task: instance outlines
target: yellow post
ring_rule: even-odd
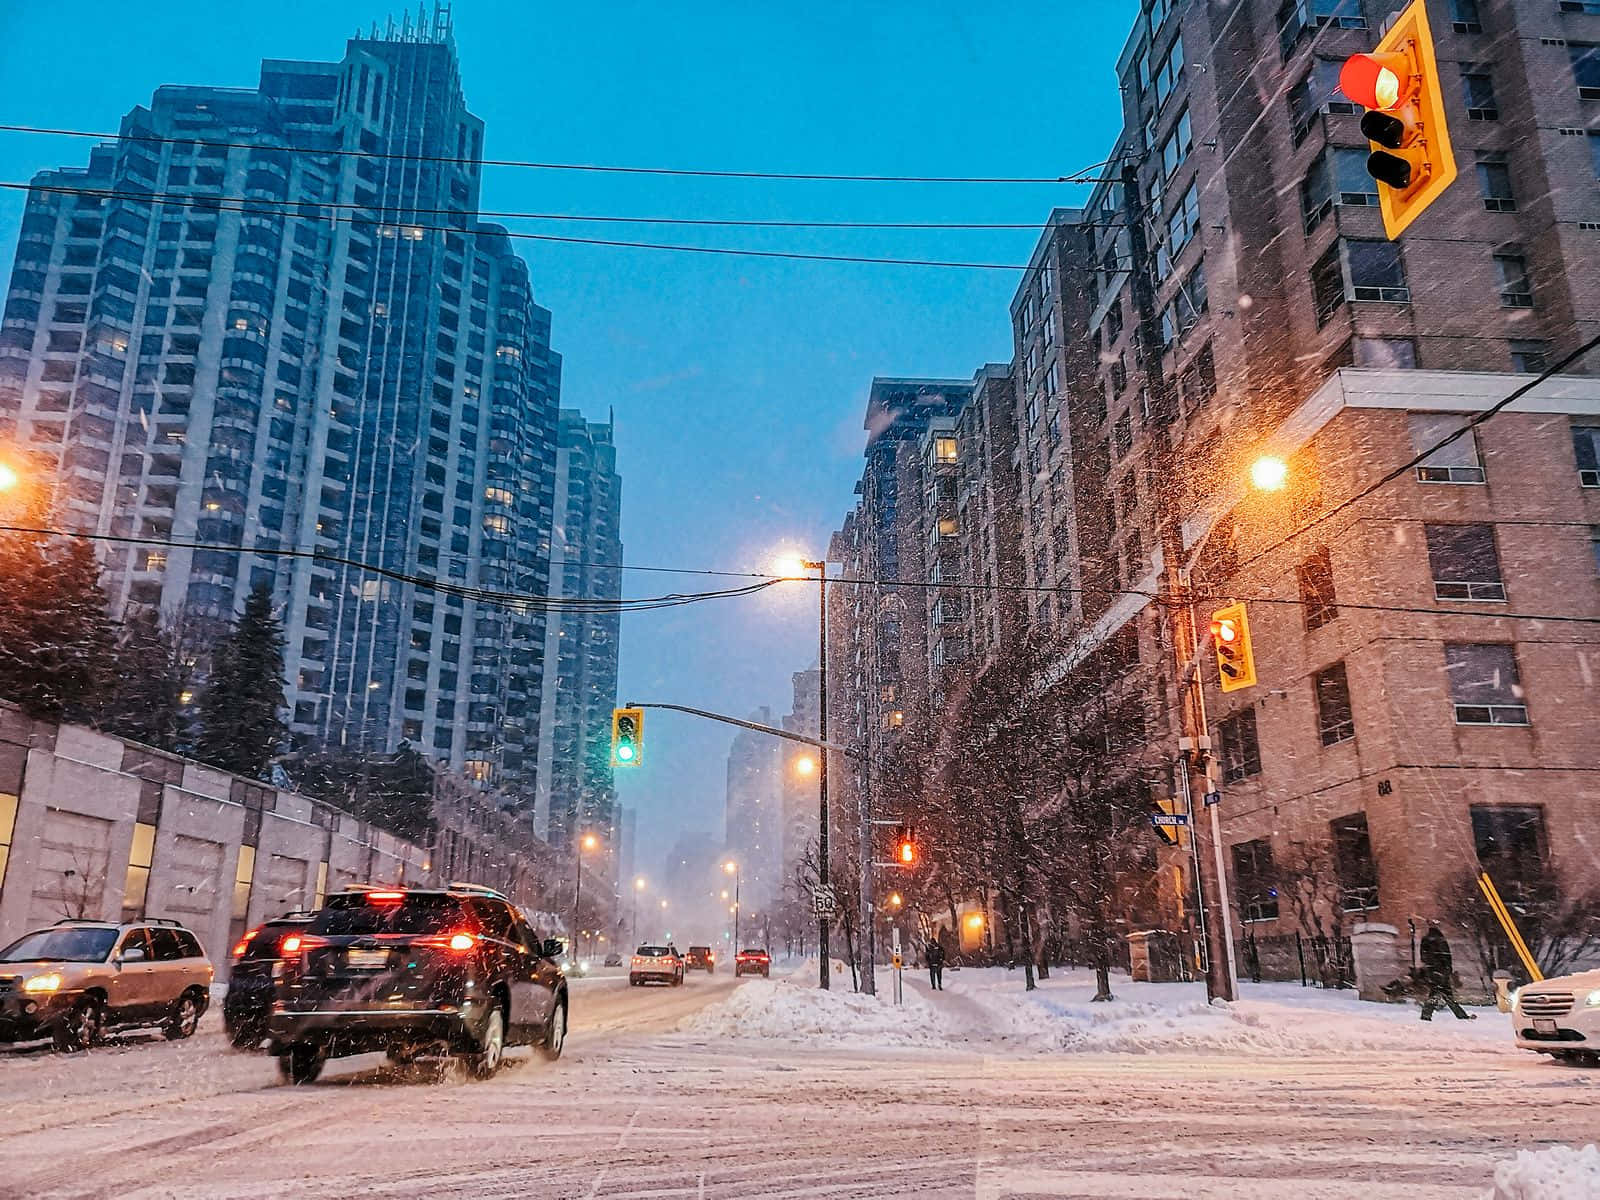
[[[1533,982],[1543,981],[1544,977],[1486,871],[1480,871],[1477,882]]]

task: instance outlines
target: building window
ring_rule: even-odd
[[[1492,528],[1486,524],[1458,525],[1429,525],[1424,526],[1436,600],[1502,601],[1506,599]]]
[[[1274,921],[1279,915],[1278,894],[1273,856],[1270,841],[1265,838],[1236,844],[1231,847],[1236,890],[1242,919],[1246,922]]]
[[[152,864],[156,825],[138,821],[134,826],[133,835],[123,893],[121,921],[127,922],[142,920],[144,916],[149,877]]]
[[[1320,738],[1323,746],[1330,746],[1354,738],[1353,715],[1345,665],[1341,662],[1315,674],[1313,681]]]
[[[1133,442],[1131,412],[1125,411],[1118,419],[1114,427],[1114,443],[1116,454],[1119,459],[1125,456],[1131,451]]]
[[[1520,254],[1502,253],[1493,256],[1499,284],[1501,304],[1507,308],[1533,308],[1533,293],[1525,256]]]
[[[1600,526],[1590,526],[1590,533],[1591,548],[1595,562],[1596,573],[1600,575]],[[0,795],[0,821],[3,821],[4,813],[3,809],[4,797]],[[0,870],[3,870],[3,860],[4,848],[0,846]],[[0,882],[3,882],[3,876],[0,876]],[[0,826],[0,831],[3,831],[3,826]]]
[[[1161,177],[1165,180],[1169,180],[1186,159],[1192,148],[1192,126],[1189,111],[1186,106],[1179,114],[1161,148]]]
[[[1373,856],[1366,813],[1360,812],[1330,821],[1335,867],[1341,894],[1341,908],[1347,912],[1366,911],[1379,907],[1377,866]]]
[[[14,835],[15,821],[19,799],[17,795],[9,793],[0,793],[0,889],[4,886],[7,862]]]
[[[1546,875],[1547,843],[1543,809],[1531,806],[1472,805],[1470,811],[1476,857],[1480,866],[1488,873],[1505,901],[1518,904],[1535,896]]]
[[[958,457],[957,439],[953,437],[936,437],[934,441],[935,461],[942,464],[951,464],[956,462]]]
[[[1311,281],[1318,326],[1323,327],[1345,301],[1344,284],[1339,261],[1339,245],[1335,241],[1311,268]]]
[[[1301,186],[1301,200],[1304,231],[1309,235],[1333,209],[1333,187],[1328,156],[1326,150],[1313,161]]]
[[[1409,302],[1410,296],[1406,282],[1399,244],[1395,242],[1351,240],[1345,243],[1351,298],[1364,301]]]
[[[1588,44],[1569,42],[1568,46],[1575,78],[1581,99],[1588,100],[1600,100],[1600,44]]]
[[[1500,118],[1491,75],[1483,68],[1464,68],[1461,75],[1463,100],[1470,121],[1496,121]]]
[[[1319,547],[1317,551],[1298,565],[1297,574],[1305,627],[1309,631],[1322,627],[1337,618],[1338,614],[1330,555],[1327,547]]]
[[[236,942],[242,935],[248,923],[248,915],[255,865],[256,847],[245,845],[239,848],[231,906],[230,929],[230,938]]]
[[[1409,338],[1372,337],[1356,337],[1353,344],[1355,366],[1378,369],[1415,369],[1417,365],[1417,351],[1415,339]]]
[[[1509,166],[1504,155],[1496,153],[1479,153],[1477,164],[1477,170],[1481,196],[1486,210],[1493,212],[1514,212],[1517,207],[1512,188]]]
[[[1450,0],[1450,11],[1453,30],[1458,33],[1482,33],[1482,28],[1478,0]]]
[[[1513,370],[1518,373],[1542,374],[1546,370],[1548,363],[1548,343],[1541,340],[1511,340],[1510,345],[1510,353]]]
[[[1572,435],[1580,485],[1586,488],[1600,488],[1600,425],[1573,425]]]
[[[1181,36],[1174,39],[1173,44],[1153,75],[1153,81],[1156,104],[1158,109],[1176,87],[1181,77],[1184,65],[1184,48]]]
[[[1460,430],[1460,436],[1430,453],[1417,467],[1417,479],[1424,483],[1481,484],[1486,479],[1477,450],[1475,432],[1467,423],[1469,419],[1465,414],[1411,412],[1408,416],[1414,451],[1419,454]]]
[[[1445,644],[1445,657],[1456,723],[1467,725],[1503,725],[1524,726],[1529,724],[1528,713],[1518,675],[1513,647],[1506,644]]]
[[[1233,783],[1261,773],[1262,768],[1259,747],[1255,708],[1247,707],[1219,722],[1217,729],[1221,752],[1224,783]]]

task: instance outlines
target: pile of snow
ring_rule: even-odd
[[[1160,1054],[1173,1052],[1282,1055],[1371,1051],[1444,1052],[1500,1047],[1514,1053],[1505,1018],[1489,1009],[1484,1020],[1421,1022],[1415,1008],[1361,1002],[1353,993],[1275,984],[1247,986],[1238,1002],[1207,1004],[1202,984],[1135,984],[1123,977],[1113,981],[1114,1001],[1094,1003],[1093,976],[1086,972],[1057,972],[1032,993],[1023,990],[1019,972],[973,971],[950,989],[952,999],[965,999],[984,1015],[986,1025],[998,1038],[1034,1049],[1059,1052]]]
[[[1580,1150],[1564,1146],[1558,1146],[1538,1151],[1521,1151],[1515,1160],[1500,1164],[1495,1170],[1493,1190],[1488,1200],[1571,1200],[1575,1198],[1600,1196],[1600,1149],[1591,1143]]]
[[[842,986],[824,992],[811,982],[792,982],[782,979],[753,979],[735,990],[728,999],[700,1010],[678,1026],[682,1032],[729,1038],[765,1038],[879,1047],[948,1045],[952,1032],[947,1022],[923,1000],[906,989],[904,1004],[897,1007],[887,993],[873,996],[852,992],[847,975]]]

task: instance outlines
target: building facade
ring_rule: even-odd
[[[165,87],[124,119],[118,140],[95,147],[86,167],[44,172],[32,181],[0,333],[0,431],[52,466],[56,518],[71,529],[146,540],[104,550],[105,580],[116,607],[157,606],[170,624],[188,626],[230,618],[252,586],[269,585],[283,620],[293,739],[387,751],[406,741],[482,784],[534,797],[547,631],[543,612],[499,601],[494,593],[544,594],[549,588],[561,360],[550,351],[550,313],[535,302],[527,269],[502,228],[478,220],[483,123],[466,109],[448,26],[436,26],[352,40],[340,62],[265,62],[257,89]]]
[[[727,760],[725,804],[725,843],[728,859],[737,864],[742,902],[746,911],[768,908],[782,893],[783,779],[788,758],[781,740],[765,733],[745,729],[735,735]],[[748,718],[753,723],[773,727],[775,718],[769,707],[762,707]]]
[[[580,830],[598,832],[615,853],[618,833],[614,783],[609,758],[611,711],[616,706],[620,616],[613,604],[621,598],[621,479],[617,469],[613,422],[589,422],[577,410],[560,411],[555,482],[555,524],[550,541],[551,590],[561,598],[547,617],[538,796],[534,828],[554,844],[567,845]]]

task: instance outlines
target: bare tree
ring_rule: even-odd
[[[72,866],[63,870],[56,891],[56,899],[63,918],[72,920],[99,919],[108,871],[107,863],[103,856],[74,849],[71,855]]]

